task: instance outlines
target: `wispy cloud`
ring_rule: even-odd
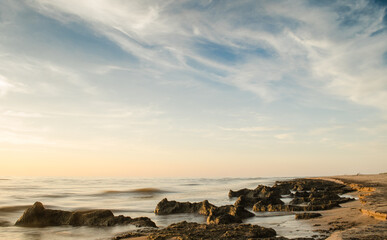
[[[38,118],[43,117],[43,115],[39,113],[29,112],[17,111],[7,110],[2,113],[3,116],[13,117],[30,118]]]
[[[5,77],[0,75],[0,96],[3,96],[13,88],[15,87],[7,81]]]
[[[289,133],[285,133],[283,134],[278,134],[274,136],[276,139],[283,140],[291,140],[293,139],[293,135]]]
[[[386,109],[386,100],[385,83],[386,68],[381,58],[381,54],[386,51],[384,42],[385,32],[371,38],[371,34],[381,27],[384,10],[364,0],[360,4],[339,2],[328,4],[323,8],[304,2],[294,3],[284,9],[282,2],[266,2],[257,4],[252,2],[235,2],[231,3],[203,2],[192,4],[182,2],[166,1],[161,3],[157,1],[139,2],[84,1],[81,3],[61,0],[47,1],[30,1],[31,6],[42,13],[65,23],[82,20],[97,32],[106,37],[140,60],[146,65],[165,70],[183,69],[194,72],[200,67],[200,73],[212,74],[211,80],[234,86],[242,90],[253,92],[266,101],[271,101],[284,97],[283,82],[287,82],[291,79],[297,78],[297,84],[307,87],[314,81],[322,84],[321,91],[342,97],[356,103]],[[251,10],[257,18],[247,19],[240,19],[240,15],[243,10],[248,17]],[[354,25],[349,24],[351,18],[355,18],[356,14],[361,17]],[[367,14],[367,10],[372,10],[374,14]]]
[[[234,128],[230,128],[220,127],[221,130],[228,131],[246,132],[258,132],[273,131],[280,130],[280,128],[268,127],[250,127]]]

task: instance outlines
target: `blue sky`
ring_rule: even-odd
[[[387,146],[387,5],[385,1],[113,1],[32,0],[17,1],[5,0],[0,3],[0,167],[0,175],[185,176],[268,176],[325,175],[364,172],[382,172],[387,170],[386,152]]]

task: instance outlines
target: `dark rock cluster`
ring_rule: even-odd
[[[255,215],[247,210],[243,207],[239,206],[229,205],[218,207],[210,203],[206,200],[199,202],[194,203],[186,202],[169,201],[165,198],[158,203],[154,212],[158,215],[163,215],[179,213],[196,213],[207,216],[207,223],[212,224],[222,224],[237,223],[241,223],[243,218],[244,219],[255,216]]]
[[[271,211],[315,211],[332,209],[332,208],[340,206],[338,205],[355,199],[340,197],[339,194],[343,194],[354,190],[345,185],[327,181],[312,179],[295,179],[297,180],[285,181],[278,181],[273,187],[269,187],[261,185],[254,189],[243,189],[236,191],[230,190],[229,197],[238,197],[234,205],[237,206],[248,207],[252,207],[253,211],[258,212]],[[285,204],[281,199],[282,195],[287,195],[293,198],[290,204]]]
[[[157,231],[148,235],[148,239],[155,240],[174,239],[173,237],[179,237],[175,239],[187,240],[212,239],[238,239],[242,240],[246,239],[269,238],[276,236],[276,232],[274,229],[261,227],[256,225],[246,224],[235,224],[225,225],[221,224],[217,225],[213,224],[201,224],[190,222],[184,222],[173,224],[163,229]]]
[[[126,217],[122,215],[116,216],[109,210],[98,210],[76,211],[72,212],[59,210],[46,209],[41,202],[36,202],[33,206],[27,209],[14,225],[20,226],[31,227],[61,226],[59,225],[84,226],[105,226],[124,225],[131,224],[140,227],[156,227],[155,223],[146,217],[142,217],[136,218]]]

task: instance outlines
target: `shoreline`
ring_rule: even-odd
[[[340,208],[326,210],[321,218],[307,220],[316,231],[330,231],[330,236],[326,239],[331,240],[362,239],[387,239],[387,223],[386,219],[387,213],[387,173],[373,174],[344,175],[323,177],[309,178],[312,179],[319,179],[344,184],[356,190],[348,194],[358,199],[355,201],[342,204]]]

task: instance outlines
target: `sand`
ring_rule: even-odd
[[[349,202],[341,205],[342,207],[326,211],[322,211],[323,217],[314,219],[307,220],[314,227],[316,231],[331,233],[327,240],[364,239],[376,240],[381,239],[387,239],[387,174],[364,175],[351,175],[327,177],[319,178],[326,180],[334,181],[346,184],[358,190],[350,195],[359,199],[359,201]]]

